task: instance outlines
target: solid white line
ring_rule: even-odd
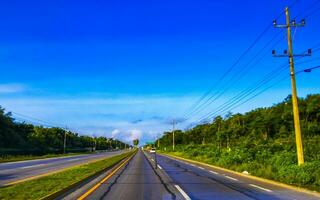
[[[214,172],[216,171],[211,171],[209,172],[217,175],[220,173]]]
[[[196,166],[194,164],[190,164],[192,166]]]
[[[175,186],[182,195],[186,200],[191,200],[191,198],[179,187],[181,186],[176,185]]]
[[[163,168],[159,165],[157,165],[159,169],[161,169]]]
[[[249,184],[250,186],[261,189],[262,190],[269,192],[272,192],[272,190],[267,189],[253,184]]]
[[[226,178],[233,180],[238,181],[238,179],[225,175]]]
[[[25,169],[38,167],[46,165],[47,164],[37,164],[39,165],[34,165],[22,167],[19,169]]]
[[[198,168],[204,170],[204,168],[199,166],[198,167]]]

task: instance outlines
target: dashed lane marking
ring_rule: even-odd
[[[39,165],[34,165],[22,167],[19,169],[25,169],[34,168],[46,165],[47,164],[37,164]]]
[[[238,179],[225,175],[226,178],[233,180],[238,181]]]
[[[175,185],[175,186],[182,195],[186,200],[191,200],[191,198],[183,191],[179,185]]]
[[[218,173],[214,171],[208,171],[211,173],[218,175],[220,173]]]
[[[272,190],[267,189],[253,184],[249,184],[250,186],[263,190],[268,192],[272,192]]]

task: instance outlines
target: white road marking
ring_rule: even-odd
[[[211,171],[209,172],[217,175],[220,173],[214,172],[216,171]]]
[[[192,166],[196,166],[194,164],[190,164]]]
[[[226,178],[233,180],[238,181],[238,179],[225,175]]]
[[[37,164],[39,165],[34,165],[22,167],[19,169],[26,169],[38,167],[46,165],[47,164]]]
[[[163,168],[159,165],[157,165],[159,169],[161,169]]]
[[[74,158],[76,159],[71,159],[67,161],[69,162],[79,160],[81,159],[79,158]]]
[[[204,168],[199,166],[198,167],[198,168],[204,170]]]
[[[154,162],[154,160],[152,158],[151,160]]]
[[[272,192],[272,190],[267,189],[253,184],[249,184],[250,186],[263,190],[268,192]]]
[[[176,185],[175,186],[182,195],[186,200],[191,200],[191,198],[179,187],[181,186]]]

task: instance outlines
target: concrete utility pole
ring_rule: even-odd
[[[64,134],[64,141],[63,150],[63,154],[67,153],[66,152],[66,142],[67,132],[65,129]]]
[[[175,150],[175,120],[173,119],[172,123],[173,127],[172,131],[173,137],[172,144],[173,146],[173,150]]]
[[[297,24],[295,20],[290,21],[289,10],[287,6],[285,10],[286,18],[286,24],[284,25],[277,25],[277,24],[275,19],[273,23],[275,28],[285,28],[287,29],[288,51],[285,50],[283,55],[275,55],[275,51],[272,52],[274,56],[279,57],[289,57],[290,71],[291,82],[292,90],[292,102],[293,108],[294,124],[296,143],[298,162],[299,166],[304,164],[304,159],[303,150],[302,139],[300,123],[299,116],[299,112],[297,94],[295,75],[294,66],[294,57],[299,56],[310,56],[311,54],[311,49],[308,50],[308,53],[304,54],[297,55],[293,54],[293,51],[291,35],[291,27],[300,27],[305,25],[305,20],[301,20],[301,22]]]
[[[66,152],[66,142],[68,129],[67,126],[64,131],[64,135],[63,148],[63,154],[67,153]]]

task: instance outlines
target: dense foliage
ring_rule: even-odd
[[[305,162],[304,166],[298,167],[297,162],[292,110],[291,96],[288,96],[284,101],[269,108],[259,108],[243,114],[229,114],[225,117],[218,116],[210,123],[199,125],[189,130],[183,131],[175,131],[175,138],[176,148],[174,154],[206,162],[238,171],[247,171],[252,174],[276,180],[295,185],[308,187],[312,189],[320,190],[320,95],[310,95],[305,98],[299,99],[300,117],[303,138]],[[160,140],[160,149],[168,151],[172,151],[172,133],[167,131]]]
[[[133,140],[133,142],[134,146],[138,146],[139,142],[139,141],[140,140],[137,139]]]
[[[88,136],[81,135],[59,128],[48,128],[40,126],[35,126],[31,124],[19,123],[12,118],[11,113],[5,113],[4,109],[0,107],[0,155],[21,154],[36,154],[59,153],[63,153],[64,136],[66,132],[66,146],[67,152],[79,152],[90,151],[95,148],[97,150],[102,150],[119,148],[121,149],[129,146],[120,141],[104,137],[99,137],[95,138]]]

